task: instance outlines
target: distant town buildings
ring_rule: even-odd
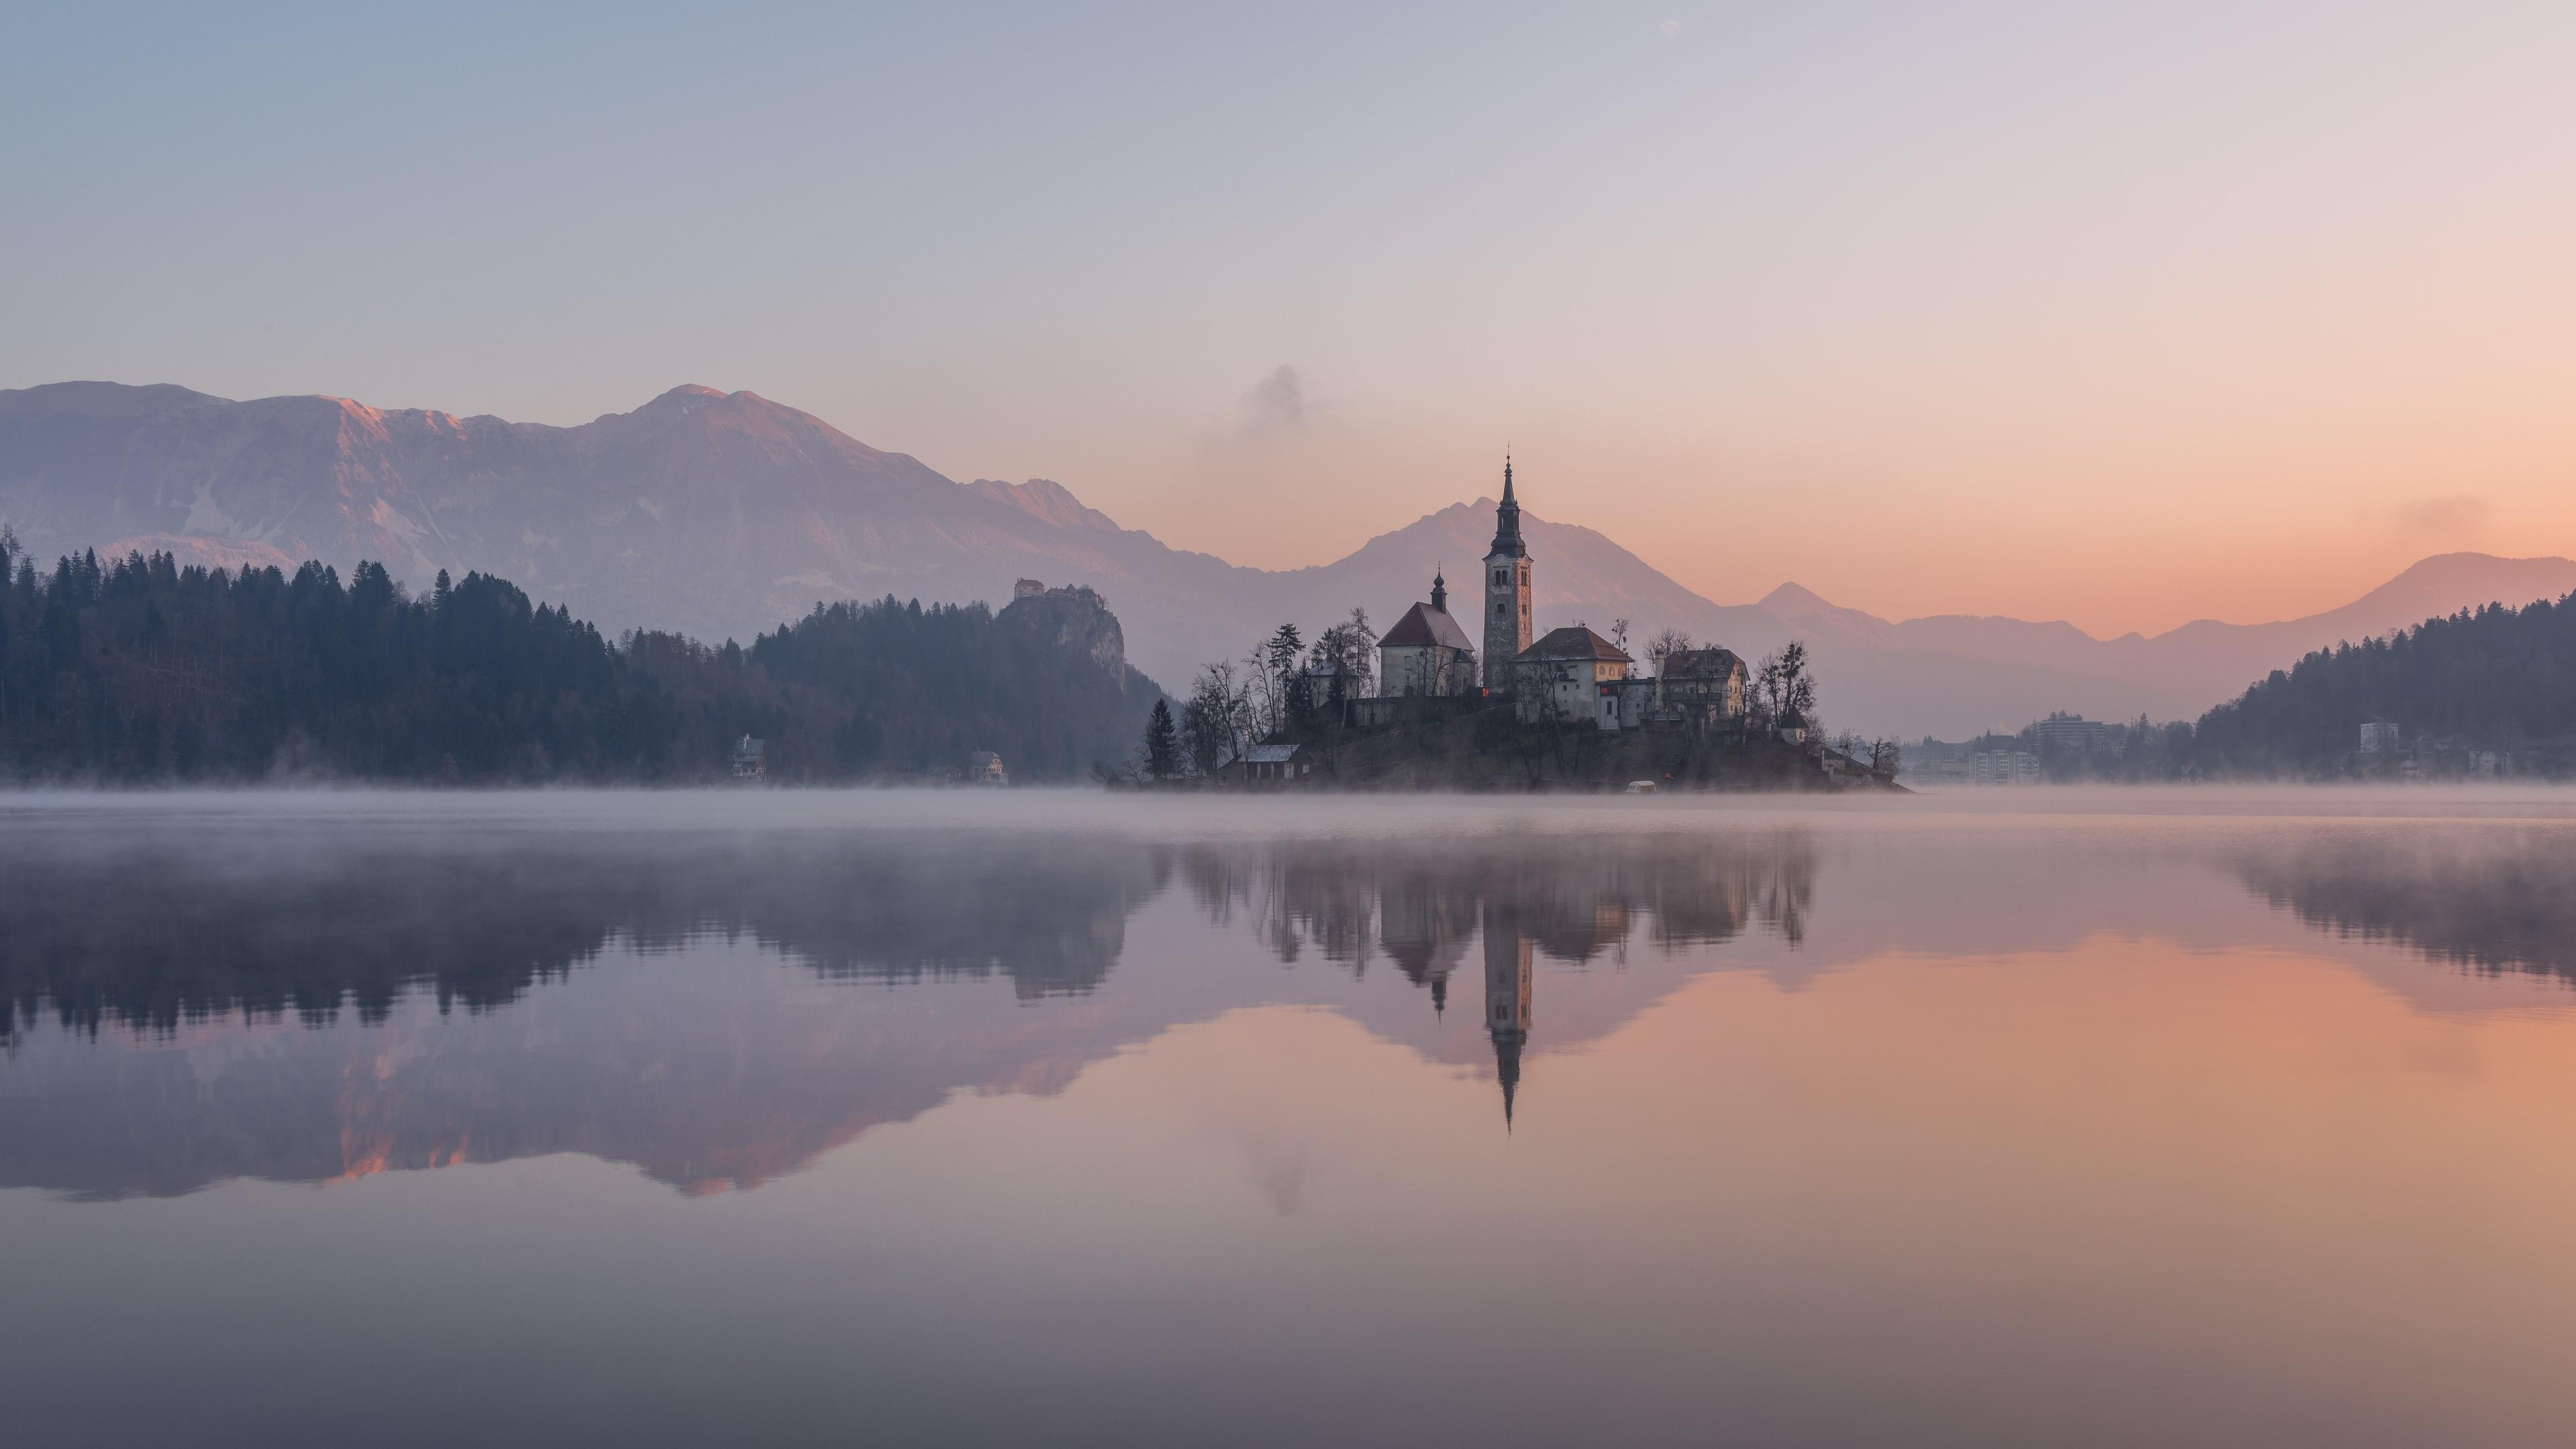
[[[1990,733],[1966,742],[1946,742],[1928,737],[1905,751],[1906,777],[1955,785],[2034,785],[2049,779],[2085,778],[2089,772],[2119,760],[2122,729],[2060,710],[2014,734]]]
[[[1978,785],[2008,785],[2037,784],[2040,779],[2040,760],[2037,752],[2015,749],[1976,750],[1971,756],[1969,782]]]
[[[2065,712],[2053,712],[2033,726],[2040,744],[2050,751],[2064,757],[2081,757],[2109,749],[2113,740],[2110,725]]]
[[[2344,757],[2341,765],[2348,776],[2379,780],[2538,778],[2566,778],[2570,761],[2569,744],[2565,739],[2527,742],[2514,749],[2498,750],[2456,734],[2438,734],[2419,728],[2407,737],[2393,721],[2373,720],[2359,725],[2360,748]]]
[[[1002,758],[993,751],[978,751],[969,755],[964,777],[966,783],[980,786],[1001,787],[1009,785],[1008,774]]]
[[[746,733],[737,742],[731,754],[729,772],[732,778],[740,780],[753,780],[765,777],[765,742]]]

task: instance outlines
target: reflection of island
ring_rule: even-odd
[[[0,840],[0,984],[11,1025],[0,1045],[0,1183],[102,1197],[181,1193],[235,1176],[302,1182],[571,1151],[626,1164],[689,1192],[756,1186],[879,1124],[915,1117],[961,1090],[1053,1092],[1090,1063],[1181,1023],[1267,1002],[1326,1004],[1435,1059],[1466,1065],[1490,1046],[1511,1112],[1536,989],[1550,991],[1553,1046],[1598,1038],[1688,975],[1624,970],[1632,948],[1728,941],[1763,919],[1796,930],[1814,869],[1804,838],[1699,837],[1653,845],[1550,839],[1451,851],[1373,841],[1168,846],[1121,837],[698,832],[396,840],[359,831],[335,848],[248,833],[219,849],[178,847],[155,835],[70,858]],[[1481,936],[1509,974],[1506,1021],[1443,1024],[1449,981]],[[1193,944],[1136,954],[1133,921],[1176,876],[1191,886],[1157,915],[1156,941]],[[1243,970],[1252,944],[1279,962],[1319,961],[1321,973]],[[1555,961],[1568,979],[1535,985],[1536,960]]]
[[[1650,838],[1611,836],[1425,844],[1335,841],[1196,848],[1185,853],[1180,871],[1204,911],[1217,923],[1243,920],[1282,962],[1293,964],[1311,952],[1362,977],[1381,951],[1411,984],[1427,989],[1435,1014],[1446,1008],[1448,980],[1481,929],[1485,964],[1486,1022],[1509,1124],[1530,1039],[1536,957],[1583,969],[1604,956],[1621,963],[1637,937],[1666,952],[1732,941],[1756,923],[1771,927],[1794,947],[1803,937],[1816,869],[1813,843],[1802,830],[1752,834]],[[1624,999],[1610,1019],[1587,1025],[1605,1031],[1636,1009]],[[1568,1041],[1592,1034],[1578,1017]]]
[[[1812,840],[1802,831],[1779,832],[1654,838],[1592,837],[1429,845],[1378,841],[1321,841],[1191,848],[1183,854],[1180,871],[1203,910],[1217,923],[1245,920],[1281,961],[1293,963],[1310,951],[1362,974],[1381,951],[1415,984],[1438,990],[1465,952],[1467,937],[1499,909],[1551,959],[1578,965],[1624,952],[1642,925],[1645,940],[1663,949],[1728,942],[1757,922],[1775,928],[1793,945],[1803,938],[1816,867]]]
[[[2466,830],[2422,828],[2400,837],[2355,832],[2297,839],[2243,852],[2233,863],[2240,879],[2275,907],[2288,909],[2320,932],[2410,945],[2428,957],[2489,974],[2521,972],[2576,982],[2576,842],[2560,831],[2523,831],[2491,825]]]

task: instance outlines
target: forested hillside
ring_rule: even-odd
[[[2287,671],[2279,671],[2201,718],[2193,746],[2202,770],[2216,774],[2318,773],[2333,769],[2356,747],[2359,724],[2379,718],[2399,723],[2410,746],[2420,740],[2456,741],[2460,749],[2534,752],[2553,773],[2576,742],[2576,595],[2517,608],[2496,605],[2435,619],[2389,636],[2311,653]]]
[[[795,750],[840,761],[842,771],[922,772],[956,768],[971,751],[994,750],[1018,779],[1061,779],[1086,776],[1095,763],[1119,764],[1134,750],[1160,689],[1126,662],[1118,620],[1093,598],[1052,594],[1019,599],[995,614],[983,604],[925,606],[888,599],[818,607],[799,622],[759,638],[749,652],[749,675],[784,691],[796,707],[781,726]],[[834,720],[828,741],[801,741],[794,732]]]
[[[433,782],[691,782],[721,775],[733,740],[746,733],[766,739],[771,778],[824,781],[951,775],[974,749],[999,751],[1019,779],[1071,779],[1129,752],[1159,691],[1124,662],[1117,623],[1105,609],[1059,598],[1029,599],[1006,609],[884,601],[827,607],[744,648],[645,632],[617,640],[499,579],[476,574],[410,598],[380,563],[361,563],[345,585],[333,568],[181,569],[168,554],[61,557],[48,574],[0,541],[0,777],[18,781],[244,781],[308,777]]]

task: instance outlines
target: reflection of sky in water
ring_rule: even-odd
[[[0,1188],[0,1233],[48,1247],[15,1272],[0,1373],[52,1386],[20,1422],[133,1443],[215,1423],[274,1440],[366,1418],[373,1438],[789,1437],[1136,1442],[2281,1442],[2563,1442],[2576,1417],[2541,1389],[2576,1315],[2556,1237],[2576,1194],[2560,1109],[2576,1079],[2568,923],[2576,839],[2549,797],[2466,797],[2428,819],[2187,814],[1720,808],[1689,802],[1304,802],[1276,813],[1059,798],[756,795],[31,802],[0,816],[0,977],[15,1018],[0,1066]],[[453,1387],[376,1432],[386,1401],[428,1376]]]

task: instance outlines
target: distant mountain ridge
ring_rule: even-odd
[[[634,410],[568,428],[300,395],[235,402],[175,386],[72,382],[0,393],[0,514],[35,551],[161,549],[209,566],[379,559],[416,588],[442,570],[494,572],[611,630],[642,626],[746,640],[829,600],[886,596],[1006,601],[1016,578],[1092,585],[1110,599],[1138,668],[1175,690],[1206,660],[1238,656],[1283,619],[1311,631],[1362,606],[1382,628],[1426,594],[1435,566],[1469,579],[1492,534],[1492,500],[1455,504],[1376,537],[1332,563],[1281,572],[1240,567],[1124,527],[1051,480],[955,482],[906,455],[876,450],[809,415],[750,393],[678,386]],[[2520,603],[2576,590],[2576,561],[2451,554],[2425,560],[2352,604],[2308,618],[2250,626],[2201,621],[2152,637],[2094,638],[2066,623],[1949,615],[1889,622],[1785,584],[1754,604],[1720,605],[1690,591],[1602,533],[1524,515],[1536,571],[1537,627],[1631,620],[1631,647],[1667,625],[1754,657],[1798,636],[1815,650],[1828,723],[1876,732],[1955,737],[2066,708],[2099,717],[2189,718],[2311,650],[2484,602]],[[1550,487],[1542,475],[1523,489],[1543,512]]]

